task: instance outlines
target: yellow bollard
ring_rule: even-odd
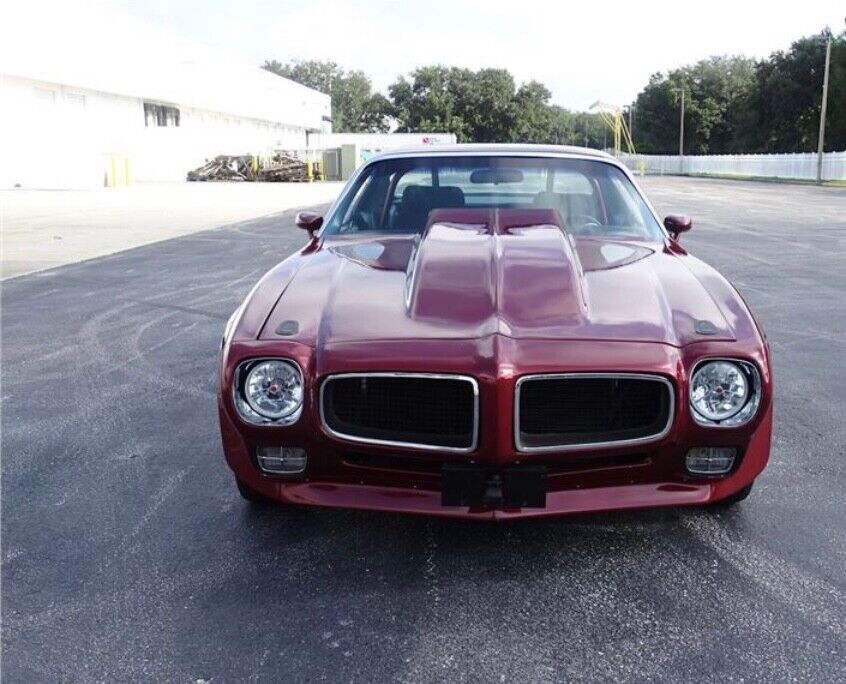
[[[307,178],[308,182],[312,182],[314,180],[313,173],[313,164],[312,160],[307,160],[306,165]]]
[[[124,157],[124,181],[126,186],[129,186],[131,182],[130,165],[130,161],[128,157]]]

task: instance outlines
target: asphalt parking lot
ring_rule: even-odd
[[[13,277],[84,260],[228,224],[269,215],[301,205],[332,201],[343,184],[335,182],[302,184],[284,183],[197,183],[141,183],[123,188],[62,190],[0,189],[0,278]]]
[[[2,298],[2,665],[6,682],[73,681],[570,681],[846,681],[846,189],[679,178],[646,178],[643,184],[660,213],[690,213],[695,223],[683,244],[734,280],[769,334],[774,357],[777,415],[771,462],[748,500],[730,511],[662,510],[493,525],[322,509],[253,511],[239,498],[219,448],[213,369],[223,323],[263,271],[303,243],[289,211],[3,282]]]

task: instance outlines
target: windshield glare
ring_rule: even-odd
[[[326,226],[323,235],[367,233],[420,233],[424,230],[430,210],[442,208],[552,209],[558,211],[566,231],[579,235],[661,240],[663,236],[660,226],[627,176],[614,165],[597,160],[487,156],[457,156],[453,157],[413,157],[385,160],[371,164],[356,180]]]

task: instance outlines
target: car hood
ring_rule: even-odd
[[[663,343],[678,346],[701,340],[733,340],[736,336],[724,312],[703,282],[701,261],[692,269],[684,252],[664,244],[622,239],[576,237],[562,229],[557,213],[544,210],[433,210],[423,236],[330,237],[315,250],[297,257],[301,262],[260,331],[261,339],[281,339],[296,331],[296,340],[316,347],[352,341],[407,339],[471,339],[496,334],[517,338],[576,340],[616,340]]]

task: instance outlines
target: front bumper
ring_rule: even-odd
[[[772,387],[766,350],[758,345],[713,341],[678,348],[662,344],[629,342],[522,340],[496,336],[477,340],[398,341],[336,345],[319,350],[294,342],[240,341],[225,347],[221,357],[219,412],[225,458],[238,479],[265,496],[288,503],[482,519],[500,519],[637,508],[707,504],[731,496],[751,483],[768,462],[772,424]],[[516,449],[514,437],[514,398],[517,379],[531,374],[594,371],[598,369],[661,375],[672,382],[677,402],[670,431],[649,444],[530,454]],[[354,444],[329,433],[320,422],[319,395],[322,379],[339,372],[399,370],[471,375],[478,381],[480,405],[479,446],[470,454],[451,454],[368,444]],[[762,374],[763,398],[758,414],[748,425],[730,429],[705,428],[694,421],[687,406],[687,373],[699,359],[711,356],[745,358],[756,363]],[[233,371],[242,360],[258,357],[276,356],[295,360],[304,371],[308,390],[301,419],[289,427],[249,426],[239,419],[231,400]],[[442,505],[442,467],[447,464],[482,466],[493,472],[513,466],[543,466],[546,470],[545,508],[465,507]],[[733,470],[726,476],[711,479],[689,475],[683,466],[688,449],[705,446],[737,447],[740,457]],[[306,472],[295,476],[272,476],[260,472],[254,455],[258,446],[286,446],[304,449],[309,456]]]
[[[416,468],[412,459],[405,468],[397,466],[404,460],[385,457],[371,459],[353,458],[354,452],[329,442],[320,434],[300,435],[301,444],[310,452],[310,458],[323,465],[295,479],[264,475],[258,470],[250,446],[222,405],[220,409],[221,429],[227,462],[237,477],[250,487],[268,497],[284,503],[485,520],[496,520],[642,508],[700,505],[716,502],[739,491],[751,483],[765,467],[769,456],[772,421],[771,403],[745,444],[739,462],[729,475],[711,480],[690,476],[683,470],[684,454],[690,445],[675,441],[671,433],[665,443],[648,452],[619,451],[593,452],[574,467],[556,467],[555,461],[547,460],[549,469],[545,508],[509,508],[442,506],[440,467]]]

